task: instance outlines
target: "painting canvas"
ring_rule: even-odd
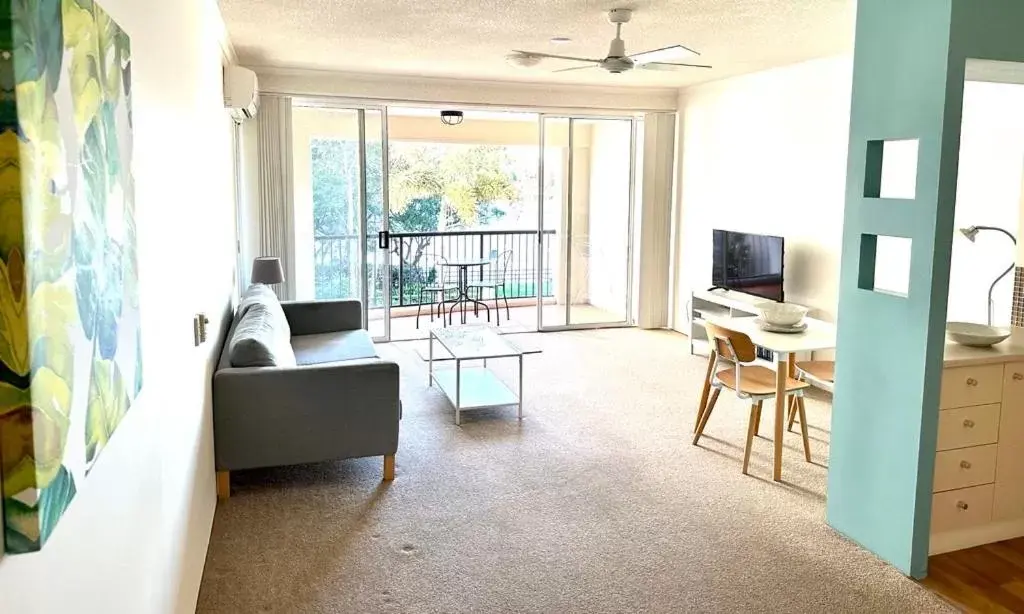
[[[40,550],[88,477],[142,388],[142,373],[134,189],[132,176],[131,47],[126,32],[93,0],[0,0],[0,243],[0,483],[3,495],[4,539],[8,554]]]

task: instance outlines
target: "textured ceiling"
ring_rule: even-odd
[[[269,66],[478,79],[636,86],[681,86],[844,52],[852,48],[855,0],[646,0],[626,1],[564,0],[219,0],[239,61],[250,66]],[[615,32],[604,12],[612,8],[633,8],[633,20],[622,29],[628,54],[681,43],[702,53],[701,61],[715,66],[712,70],[693,69],[683,73],[636,70],[616,76],[597,69],[554,74],[549,71],[578,64],[549,59],[530,69],[509,66],[504,57],[514,48],[573,56],[604,57]],[[570,37],[572,42],[556,46],[549,41],[554,36]]]

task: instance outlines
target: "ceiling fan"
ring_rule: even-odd
[[[631,9],[611,9],[608,14],[609,21],[616,26],[616,37],[612,40],[607,57],[603,59],[584,58],[518,50],[514,50],[518,58],[525,61],[523,65],[530,65],[536,62],[538,58],[549,58],[585,62],[590,65],[561,69],[553,72],[565,72],[598,67],[615,74],[622,73],[634,69],[670,71],[683,70],[690,68],[712,68],[707,65],[670,62],[660,60],[681,59],[698,56],[698,53],[681,45],[676,45],[660,49],[629,55],[625,55],[625,44],[621,37],[622,25],[630,21],[632,14]]]

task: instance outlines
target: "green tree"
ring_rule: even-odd
[[[503,216],[504,212],[494,207],[495,202],[518,200],[519,194],[508,156],[503,147],[490,145],[466,146],[426,145],[400,143],[393,147],[389,173],[389,189],[392,230],[399,232],[429,232],[451,230],[486,224]],[[429,237],[415,238],[398,252],[401,262],[411,270],[417,270],[431,241]]]
[[[390,230],[394,233],[416,233],[435,232],[484,225],[502,217],[505,213],[495,204],[517,200],[519,195],[511,162],[503,147],[423,144],[394,142],[389,150]],[[358,145],[354,140],[314,139],[311,144],[311,173],[313,212],[315,275],[318,298],[352,296],[354,289],[349,280],[358,278],[358,260],[360,167]],[[367,146],[367,226],[370,231],[382,227],[383,203],[382,144],[370,142]],[[428,281],[429,272],[422,267],[423,258],[431,242],[431,237],[416,237],[393,242],[392,250],[398,257],[410,290],[416,293],[418,284]],[[376,237],[368,237],[375,244]]]
[[[510,169],[511,163],[503,147],[489,145],[471,146],[417,145],[400,143],[393,148],[389,169],[390,203],[392,214],[401,214],[405,208],[418,199],[439,198],[441,206],[437,227],[423,230],[441,230],[487,223],[486,215],[495,209],[486,206],[500,201],[514,201],[520,196]]]
[[[357,141],[324,138],[312,140],[310,147],[313,216],[315,283],[317,298],[356,297],[357,287],[351,282],[360,276],[358,255],[360,228],[360,165]],[[367,228],[379,227],[383,205],[382,151],[380,143],[367,143]]]

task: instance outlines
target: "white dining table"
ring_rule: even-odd
[[[716,316],[708,314],[705,319],[715,325],[748,335],[753,343],[774,353],[776,364],[776,383],[773,480],[778,481],[782,480],[782,458],[785,415],[786,378],[795,376],[795,365],[794,354],[802,352],[817,351],[834,349],[836,345],[836,328],[835,324],[812,318],[804,318],[808,328],[800,333],[774,333],[765,331],[758,326],[755,317]]]

